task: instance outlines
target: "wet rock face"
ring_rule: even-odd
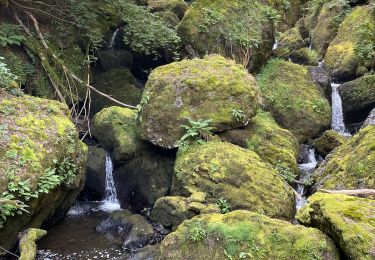
[[[104,198],[105,192],[105,181],[106,175],[105,177],[106,167],[105,150],[97,146],[89,146],[88,156],[85,187],[83,193],[91,199],[89,200],[100,200]]]
[[[375,105],[375,75],[369,74],[352,81],[347,82],[341,85],[338,90],[342,99],[343,111],[346,122],[363,122],[366,118],[369,112]]]
[[[143,151],[134,158],[128,161],[115,169],[114,174],[115,183],[119,188],[117,189],[119,198],[123,205],[127,206],[131,205],[133,209],[139,212],[146,208],[152,207],[158,198],[165,196],[169,193],[172,183],[173,168],[175,155],[174,152],[167,152],[160,149],[156,148],[151,145],[146,145]]]
[[[198,216],[188,221],[183,222],[176,231],[168,235],[161,244],[161,254],[160,259],[205,259],[209,258],[222,260],[230,258],[235,259],[239,259],[250,256],[256,259],[307,259],[312,255],[317,258],[326,260],[333,259],[339,259],[339,254],[332,240],[317,229],[309,228],[298,225],[293,225],[288,222],[277,220],[252,212],[239,210],[224,214],[207,214]]]
[[[98,53],[98,56],[100,64],[104,71],[108,71],[112,69],[117,69],[115,68],[123,67],[127,68],[131,70],[133,65],[133,56],[130,52],[123,50],[106,50]]]
[[[375,108],[373,109],[372,110],[364,123],[362,127],[364,128],[364,127],[372,125],[375,125]]]
[[[212,131],[220,131],[245,125],[254,116],[259,105],[260,98],[258,89],[254,78],[241,66],[218,55],[212,55],[201,59],[185,60],[159,67],[152,72],[146,85],[142,100],[140,118],[140,126],[141,138],[163,148],[172,148],[177,146],[177,141],[186,133],[181,125],[186,125],[189,117],[193,120],[211,120]]]
[[[112,214],[110,218],[104,220],[97,226],[96,231],[103,233],[112,233],[118,236],[122,239],[123,243],[122,248],[129,250],[135,250],[144,247],[151,240],[154,235],[154,231],[152,225],[148,223],[146,219],[142,216],[137,214],[133,214],[127,210],[122,210]]]
[[[374,150],[375,138],[375,126],[368,126],[362,129],[346,143],[342,145],[326,158],[326,161],[320,165],[318,169],[314,172],[313,179],[315,180],[314,189],[370,189],[375,187],[375,177],[374,173],[375,165],[375,154]]]
[[[294,194],[292,190],[271,166],[262,161],[256,153],[225,142],[216,142],[212,141],[199,145],[200,144],[190,146],[186,151],[178,153],[174,169],[173,183],[172,188],[172,194],[179,196],[189,196],[196,192],[205,192],[207,195],[207,202],[215,204],[222,198],[226,200],[228,205],[233,209],[244,209],[251,210],[262,213],[269,216],[286,219],[290,219],[294,213]]]
[[[258,83],[265,101],[266,109],[271,112],[276,121],[283,127],[291,131],[301,143],[317,135],[323,130],[329,128],[331,116],[331,109],[328,101],[324,96],[320,89],[315,83],[311,76],[307,67],[291,63],[291,62],[275,59],[270,61],[262,71],[258,77]]]
[[[375,259],[375,224],[374,220],[375,204],[374,200],[359,198],[351,196],[332,194],[317,193],[308,199],[309,203],[306,207],[302,208],[300,212],[296,215],[297,220],[305,225],[315,227],[324,232],[332,238],[340,248],[347,259]]]
[[[330,100],[332,91],[331,84],[331,79],[328,73],[323,67],[315,66],[309,66],[308,69],[312,79],[323,91],[324,95],[328,100],[329,98]]]

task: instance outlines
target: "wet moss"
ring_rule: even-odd
[[[274,219],[248,211],[235,211],[225,214],[209,214],[198,216],[188,221],[183,222],[176,231],[168,235],[161,244],[161,259],[205,259],[208,257],[215,259],[244,259],[248,258],[263,259],[340,259],[334,244],[330,239],[317,229],[309,228]]]
[[[214,131],[220,131],[245,125],[255,114],[259,104],[259,91],[253,77],[241,66],[218,55],[212,55],[201,59],[185,60],[159,67],[152,72],[146,85],[142,98],[144,102],[140,114],[142,138],[157,145],[168,148],[175,147],[177,142],[184,134],[184,130],[180,125],[187,125],[187,116],[193,120],[210,119]],[[233,113],[234,109],[241,114],[241,118],[236,118]]]
[[[306,225],[316,227],[330,236],[337,243],[348,259],[374,259],[375,255],[375,202],[372,200],[343,195],[317,193],[308,199],[309,203],[296,215],[297,220]]]
[[[312,79],[308,71],[308,68],[291,62],[274,59],[267,64],[258,77],[258,83],[262,94],[265,99],[265,108],[270,111],[278,123],[283,127],[289,130],[302,142],[320,133],[324,128],[328,128],[330,123],[331,108],[328,101],[320,92],[317,86]]]
[[[372,56],[367,54],[367,50],[375,40],[375,15],[368,6],[356,7],[350,14],[349,13],[339,27],[337,35],[329,47],[326,54],[324,63],[332,77],[339,78],[349,78],[355,76],[358,68],[362,66],[369,67],[372,60]]]
[[[262,213],[266,215],[287,219],[291,218],[294,212],[294,194],[292,190],[283,180],[272,167],[262,161],[256,153],[225,142],[207,142],[207,143],[194,145],[188,148],[186,151],[178,153],[175,165],[172,189],[172,194],[177,195],[189,196],[196,192],[205,192],[207,195],[207,202],[216,203],[218,199],[225,198],[232,209],[246,209]]]
[[[349,138],[338,133],[332,130],[328,130],[323,133],[323,135],[313,141],[313,144],[315,148],[318,152],[324,156],[328,155],[331,152],[336,148],[347,142]]]
[[[119,107],[110,107],[104,109],[95,115],[92,124],[92,133],[106,149],[113,152],[114,159],[117,161],[124,161],[133,158],[139,151],[142,147],[142,144],[138,136],[138,129],[135,117],[136,113],[135,110]]]
[[[316,182],[314,186],[316,188],[333,189],[348,189],[375,188],[375,178],[374,174],[375,164],[375,126],[369,126],[361,130],[346,143],[342,145],[326,158],[326,162],[321,165],[314,173],[313,177]]]
[[[19,259],[22,260],[34,260],[36,256],[37,250],[36,245],[36,241],[47,234],[48,233],[44,230],[32,228],[29,229],[25,231],[27,232],[21,237],[19,248],[20,246],[20,255]]]
[[[306,47],[306,44],[303,39],[298,29],[296,28],[292,28],[281,34],[279,41],[278,47],[274,52],[277,57],[284,58],[288,58],[290,54],[294,51],[298,50],[301,48]]]

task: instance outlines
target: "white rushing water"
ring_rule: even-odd
[[[304,183],[304,182],[309,180],[317,165],[317,160],[315,156],[315,151],[314,149],[309,147],[308,150],[308,155],[307,162],[298,165],[298,168],[300,173],[300,177],[299,182]],[[296,199],[296,209],[298,210],[306,204],[306,199],[304,196],[305,189],[305,185],[302,184],[298,184],[296,190],[298,194],[298,195]]]
[[[275,42],[273,46],[273,50],[276,50],[278,47],[278,39],[275,39]]]
[[[117,197],[116,187],[115,186],[113,176],[113,165],[112,160],[109,154],[110,153],[106,153],[106,169],[105,190],[105,197],[99,209],[107,212],[111,212],[122,209],[121,208],[121,207]]]
[[[119,28],[115,30],[111,38],[111,40],[108,46],[109,49],[112,49],[114,46],[115,41],[118,33],[120,29]]]
[[[342,106],[342,102],[341,98],[339,94],[338,88],[340,84],[333,83],[331,84],[332,90],[332,119],[331,126],[332,130],[333,130],[341,134],[347,134],[345,126],[344,121]]]

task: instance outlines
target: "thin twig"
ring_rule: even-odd
[[[0,249],[4,251],[6,253],[16,257],[19,258],[19,256],[11,252],[0,246]]]

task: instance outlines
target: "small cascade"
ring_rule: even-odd
[[[317,160],[315,156],[315,150],[308,146],[306,144],[304,148],[308,150],[307,157],[304,163],[298,165],[298,167],[300,174],[299,183],[303,183],[309,180],[317,165]],[[301,184],[298,184],[296,188],[296,193],[297,191],[298,195],[296,199],[296,209],[298,210],[306,204],[306,197],[304,196],[305,190],[305,185]]]
[[[279,44],[278,43],[278,39],[275,39],[275,42],[273,46],[272,50],[276,50],[277,49]]]
[[[110,153],[106,153],[106,169],[105,190],[105,197],[99,209],[107,212],[111,212],[122,209],[121,208],[121,207],[117,197],[116,187],[115,186],[113,176],[113,165],[112,160],[109,154]]]
[[[319,60],[318,67],[322,68],[323,66],[324,60],[320,61]]]
[[[342,102],[341,98],[339,94],[338,88],[340,84],[333,83],[331,84],[332,90],[332,119],[331,126],[332,130],[333,130],[341,134],[347,134],[346,128],[345,127],[343,114],[342,107]]]
[[[111,40],[108,46],[109,49],[113,49],[114,47],[115,41],[118,33],[120,29],[118,27],[114,32],[111,38]]]
[[[310,42],[308,46],[308,49],[312,50],[312,42]]]

